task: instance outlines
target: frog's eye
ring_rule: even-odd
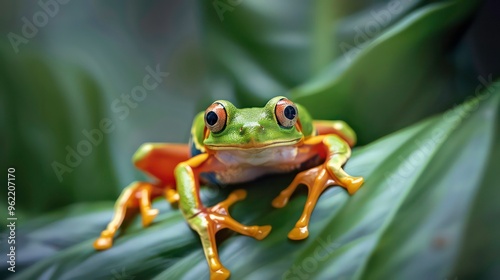
[[[213,133],[217,133],[222,131],[225,127],[227,118],[227,114],[225,109],[223,105],[219,103],[216,102],[209,106],[205,112],[205,124],[208,129]]]
[[[276,117],[279,124],[280,125],[286,128],[290,128],[294,126],[297,120],[298,116],[298,110],[295,104],[289,100],[285,98],[279,100],[276,105],[275,110]]]

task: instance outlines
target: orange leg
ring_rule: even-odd
[[[126,214],[129,209],[134,209],[139,208],[142,219],[142,223],[144,227],[148,226],[158,214],[158,210],[151,207],[151,201],[162,194],[163,190],[157,186],[146,182],[135,182],[125,188],[115,204],[115,212],[113,218],[104,231],[102,231],[100,236],[94,243],[94,248],[98,250],[104,250],[110,248],[113,243],[113,238],[117,231],[125,220]]]
[[[175,186],[174,168],[180,163],[189,159],[190,157],[189,150],[189,146],[185,144],[155,143],[146,143],[142,145],[134,155],[133,158],[134,165],[140,170],[151,176],[166,185],[170,185]]]
[[[285,207],[290,197],[296,189],[298,185],[303,184],[307,186],[309,191],[306,203],[302,214],[295,226],[288,234],[289,239],[300,240],[308,237],[308,225],[314,208],[321,193],[328,187],[334,185],[339,185],[347,189],[350,194],[354,194],[359,189],[363,182],[363,177],[353,177],[348,174],[341,168],[350,156],[350,149],[347,143],[339,137],[335,135],[328,135],[326,136],[319,136],[306,140],[305,144],[314,145],[320,145],[327,149],[327,157],[325,162],[318,166],[299,173],[290,185],[285,189],[273,200],[272,205],[277,208]],[[319,149],[310,149],[315,152]]]
[[[115,212],[112,220],[94,243],[95,249],[102,250],[110,248],[113,243],[113,238],[120,227],[123,223],[128,212],[139,208],[141,214],[143,226],[148,226],[158,214],[158,210],[151,207],[152,200],[163,195],[172,206],[176,206],[179,200],[179,196],[175,188],[174,168],[179,163],[189,158],[189,149],[187,144],[174,144],[158,143],[156,144],[148,143],[141,146],[134,156],[133,161],[137,168],[143,171],[152,177],[157,179],[157,183],[139,182],[135,182],[125,188],[115,204]]]

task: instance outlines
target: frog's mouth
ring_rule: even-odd
[[[248,150],[248,151],[252,150],[256,150],[256,151],[270,148],[288,146],[296,146],[300,144],[303,140],[303,138],[298,138],[290,140],[283,141],[257,142],[251,141],[247,143],[243,144],[205,144],[206,148],[210,150]]]

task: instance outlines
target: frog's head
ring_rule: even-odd
[[[208,148],[214,150],[240,148],[244,149],[251,148],[259,148],[294,145],[302,141],[304,136],[300,115],[302,113],[310,124],[310,117],[303,108],[284,97],[280,96],[271,99],[263,108],[249,108],[239,109],[229,102],[224,100],[217,101],[208,107],[204,114],[205,128],[205,132],[203,144]],[[306,130],[313,130],[308,123]]]

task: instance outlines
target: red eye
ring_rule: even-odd
[[[289,100],[285,98],[283,98],[277,102],[275,110],[276,117],[278,121],[279,125],[280,125],[286,128],[290,128],[294,126],[297,120],[298,116],[298,112],[297,108],[295,104]]]
[[[205,112],[205,124],[208,129],[213,133],[217,133],[222,131],[225,127],[227,118],[227,114],[225,109],[223,105],[219,103],[216,102],[209,106]]]

